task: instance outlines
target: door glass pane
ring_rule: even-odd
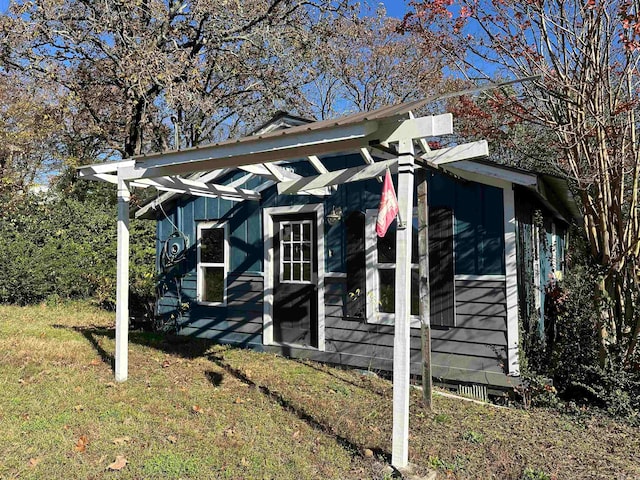
[[[307,263],[303,264],[302,280],[307,281],[311,281],[311,267],[309,263]]]
[[[210,229],[202,230],[201,235],[201,262],[206,263],[224,263],[224,228],[212,228]]]
[[[224,298],[224,267],[203,267],[204,271],[204,275],[203,301],[210,302],[223,302]]]
[[[378,269],[379,289],[379,311],[386,313],[394,313],[395,309],[395,271],[391,269]]]
[[[282,240],[285,241],[290,241],[291,239],[291,226],[287,224],[286,224],[282,226]]]
[[[301,265],[299,264],[293,264],[293,280],[301,280]]]

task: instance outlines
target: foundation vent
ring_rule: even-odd
[[[487,386],[481,385],[472,384],[470,385],[458,385],[458,394],[466,397],[485,402],[489,401],[488,400]]]

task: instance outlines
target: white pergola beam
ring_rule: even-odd
[[[360,153],[366,163],[371,165],[375,163],[375,161],[367,148],[360,148]],[[377,181],[382,184],[382,177],[377,177]]]
[[[431,162],[437,166],[449,163],[477,158],[488,157],[489,155],[489,150],[488,143],[485,139],[480,141],[472,142],[450,147],[426,151],[420,158],[426,161]]]
[[[235,168],[245,165],[260,163],[264,164],[282,160],[297,159],[325,152],[338,152],[359,148],[370,134],[377,130],[377,122],[364,122],[360,123],[306,131],[293,135],[281,135],[227,143],[137,158],[135,166],[122,168],[123,177],[130,180],[141,178],[149,178],[167,175],[182,174],[218,168]]]
[[[421,138],[435,137],[453,133],[453,118],[452,114],[449,113],[440,115],[411,118],[407,120],[385,123],[382,128],[377,131],[376,134],[380,143],[388,144],[406,140],[417,140]]]
[[[303,191],[307,191],[320,188],[352,182],[365,180],[382,176],[388,167],[394,174],[397,170],[397,159],[380,161],[374,164],[338,170],[315,176],[307,177],[303,177],[299,180],[279,183],[277,187],[280,194],[294,194]]]

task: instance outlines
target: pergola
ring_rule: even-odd
[[[131,189],[153,187],[163,192],[215,197],[236,201],[261,199],[261,190],[276,183],[279,194],[305,193],[326,194],[328,187],[382,176],[387,168],[398,173],[398,199],[401,219],[411,219],[413,210],[414,172],[416,167],[439,168],[446,164],[487,156],[489,150],[485,140],[434,150],[430,149],[426,140],[453,133],[453,119],[451,114],[417,117],[411,113],[434,99],[427,99],[386,107],[370,112],[353,114],[334,120],[321,121],[198,147],[140,156],[118,162],[108,162],[79,168],[79,178],[117,183],[118,212],[117,229],[117,286],[115,376],[116,381],[126,381],[128,373],[128,339],[129,317],[128,295],[129,273],[129,202]],[[398,226],[396,239],[395,314],[393,368],[393,423],[392,464],[399,468],[408,464],[408,437],[410,370],[410,323],[411,221]],[[329,172],[319,160],[322,155],[357,152],[363,157],[363,166]],[[313,165],[318,174],[310,177],[301,177],[281,167],[277,162],[304,159]],[[231,184],[223,185],[214,182],[236,168],[245,171],[246,175]],[[266,179],[259,190],[248,190],[239,187],[252,175]],[[427,273],[421,269],[421,278],[428,284]],[[422,322],[428,322],[428,315],[421,313]]]

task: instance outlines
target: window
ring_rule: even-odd
[[[309,220],[284,222],[280,222],[280,281],[287,283],[312,283],[312,260],[313,256],[312,231],[312,222]]]
[[[367,278],[367,288],[368,318],[375,323],[393,324],[395,308],[396,223],[390,227],[385,237],[381,238],[376,235],[375,226],[378,210],[367,210],[366,217],[366,226]],[[417,326],[419,319],[419,276],[418,253],[418,220],[415,212],[413,220],[411,267],[411,307],[412,325]]]
[[[228,252],[227,229],[224,224],[206,222],[198,225],[198,257],[197,280],[197,296],[200,303],[211,305],[222,305],[226,303],[226,283],[228,260]]]

